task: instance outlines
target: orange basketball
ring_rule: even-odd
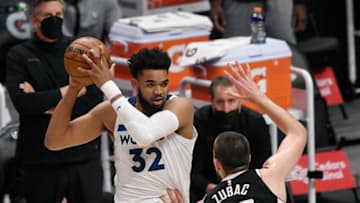
[[[81,54],[85,54],[91,57],[90,53],[90,49],[92,49],[96,52],[100,53],[100,44],[103,47],[106,58],[110,65],[110,55],[108,50],[103,42],[96,38],[92,37],[82,37],[73,41],[67,48],[65,52],[64,59],[64,65],[67,72],[71,77],[87,85],[93,83],[91,79],[85,74],[80,71],[76,68],[81,67],[89,70],[89,66]]]

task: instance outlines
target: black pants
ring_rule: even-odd
[[[60,203],[64,197],[66,198],[68,203],[101,203],[102,201],[103,173],[100,160],[92,160],[92,161],[52,166],[32,166],[23,168],[23,178],[22,190],[27,203]]]

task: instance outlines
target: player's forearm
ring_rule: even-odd
[[[306,131],[302,124],[298,121],[292,116],[284,109],[276,104],[272,101],[266,96],[262,94],[261,98],[256,100],[256,104],[260,106],[264,111],[272,120],[280,130],[284,133],[285,137],[279,146],[278,151],[287,150],[291,148],[294,160],[297,160],[298,157],[295,157],[295,155],[300,156],[306,143],[307,135]],[[289,162],[289,166],[291,165]]]
[[[58,150],[63,148],[65,140],[65,136],[69,127],[71,116],[72,109],[79,93],[80,89],[73,88],[69,88],[69,89],[57,106],[53,114],[48,127],[44,143],[47,148],[51,150]]]
[[[117,113],[119,120],[124,124],[132,138],[136,141],[138,145],[144,147],[152,143],[161,138],[171,134],[176,131],[179,125],[179,122],[175,114],[168,110],[164,110],[156,113],[149,118],[129,103],[126,98],[119,98],[112,103],[113,107]]]
[[[289,174],[301,156],[303,152],[306,143],[307,137],[307,133],[303,125],[299,122],[293,117],[285,110],[271,101],[271,100],[267,98],[262,100],[259,104],[265,111],[265,112],[281,130],[284,133],[285,137],[281,142],[276,154],[269,158],[264,164],[264,166],[270,163],[267,167],[271,167],[275,171],[274,175],[278,178],[283,179]]]
[[[285,135],[290,134],[299,134],[303,132],[305,132],[305,130],[301,123],[299,122],[284,109],[276,104],[272,101],[266,96],[261,94],[261,98],[257,100],[256,104],[260,106],[264,111],[281,130]]]

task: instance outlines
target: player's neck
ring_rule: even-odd
[[[237,167],[236,169],[232,170],[230,171],[232,172],[225,173],[224,177],[221,179],[225,180],[228,180],[234,178],[239,175],[247,171],[249,169],[246,167]]]
[[[229,171],[225,172],[223,179],[228,179],[226,178],[235,174],[237,175],[247,171],[248,169],[248,167],[246,166],[241,166],[237,167]]]

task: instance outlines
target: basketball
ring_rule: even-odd
[[[102,45],[107,60],[110,65],[110,55],[108,50],[103,42],[96,38],[92,37],[82,37],[73,41],[66,49],[64,56],[64,65],[67,72],[71,77],[84,84],[88,85],[93,83],[90,77],[87,76],[86,73],[83,73],[76,68],[81,67],[85,69],[90,69],[90,67],[85,60],[82,55],[86,53],[91,59],[90,50],[91,49],[98,53],[100,52],[100,45]]]

